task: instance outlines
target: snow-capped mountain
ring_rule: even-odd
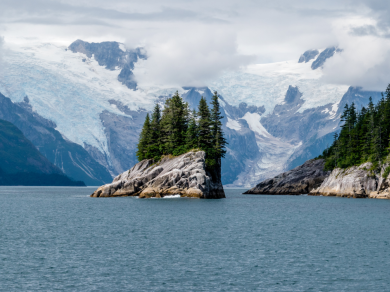
[[[63,139],[85,150],[83,162],[72,159],[73,155],[63,152],[63,157],[68,155],[69,165],[62,165],[63,172],[79,180],[81,171],[85,177],[97,177],[93,172],[97,164],[113,176],[129,168],[136,163],[135,151],[138,138],[146,113],[151,110],[155,102],[162,102],[177,90],[192,107],[196,107],[201,96],[211,99],[212,91],[218,91],[224,112],[224,128],[229,143],[227,156],[222,163],[223,183],[234,186],[251,186],[319,154],[331,140],[332,133],[338,129],[340,110],[346,101],[366,105],[369,94],[375,99],[379,98],[378,92],[369,93],[345,86],[326,84],[321,80],[323,66],[327,59],[340,52],[338,48],[307,51],[297,60],[268,64],[253,65],[240,72],[228,72],[204,88],[181,87],[177,88],[137,85],[136,74],[147,61],[147,53],[141,48],[130,50],[115,42],[92,44],[78,40],[68,47],[51,44],[27,44],[23,45],[9,44],[4,58],[0,81],[0,92],[11,99],[16,106],[28,105],[35,115],[53,124],[52,128],[60,133]],[[60,161],[47,157],[58,166]],[[102,175],[99,180],[106,181],[108,176]]]

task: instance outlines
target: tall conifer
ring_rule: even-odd
[[[213,150],[213,138],[211,130],[211,119],[210,111],[205,98],[202,96],[199,104],[198,113],[198,147],[206,152],[206,162],[209,167],[214,166],[215,162],[212,158]]]
[[[189,120],[186,136],[186,149],[189,150],[198,148],[198,128],[196,120],[197,113],[194,109]]]
[[[219,163],[220,163],[221,158],[225,156],[226,151],[225,149],[227,142],[223,135],[222,127],[222,123],[221,121],[223,117],[221,114],[219,101],[218,100],[218,94],[216,90],[212,98],[211,121],[211,128],[213,139],[212,144],[213,144],[215,160],[216,159],[218,164]]]
[[[149,145],[147,153],[148,153],[148,158],[153,158],[154,160],[158,160],[161,156],[161,151],[160,147],[161,141],[161,113],[159,104],[156,103],[154,110],[152,114],[152,119],[150,125],[150,145]]]
[[[141,161],[148,158],[147,153],[150,141],[150,119],[149,114],[147,114],[145,120],[140,136],[139,141],[137,146],[137,150],[136,155],[139,161]]]

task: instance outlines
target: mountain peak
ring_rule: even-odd
[[[319,51],[317,50],[308,50],[301,55],[299,60],[298,63],[302,63],[304,62],[306,63],[315,58],[319,53]]]

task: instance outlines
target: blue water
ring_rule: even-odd
[[[242,190],[226,190],[227,199],[220,200],[109,198],[88,198],[94,188],[53,188],[1,187],[0,192],[0,291],[250,291],[390,291],[390,255],[389,251],[390,231],[390,201],[323,197],[293,196],[263,196],[241,195]]]

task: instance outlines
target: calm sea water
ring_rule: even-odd
[[[261,196],[241,195],[242,190],[226,190],[227,199],[217,200],[180,199],[88,198],[95,188],[59,188],[1,187],[0,192],[0,291],[7,291],[257,291],[390,291],[390,201],[377,200],[298,196]]]

